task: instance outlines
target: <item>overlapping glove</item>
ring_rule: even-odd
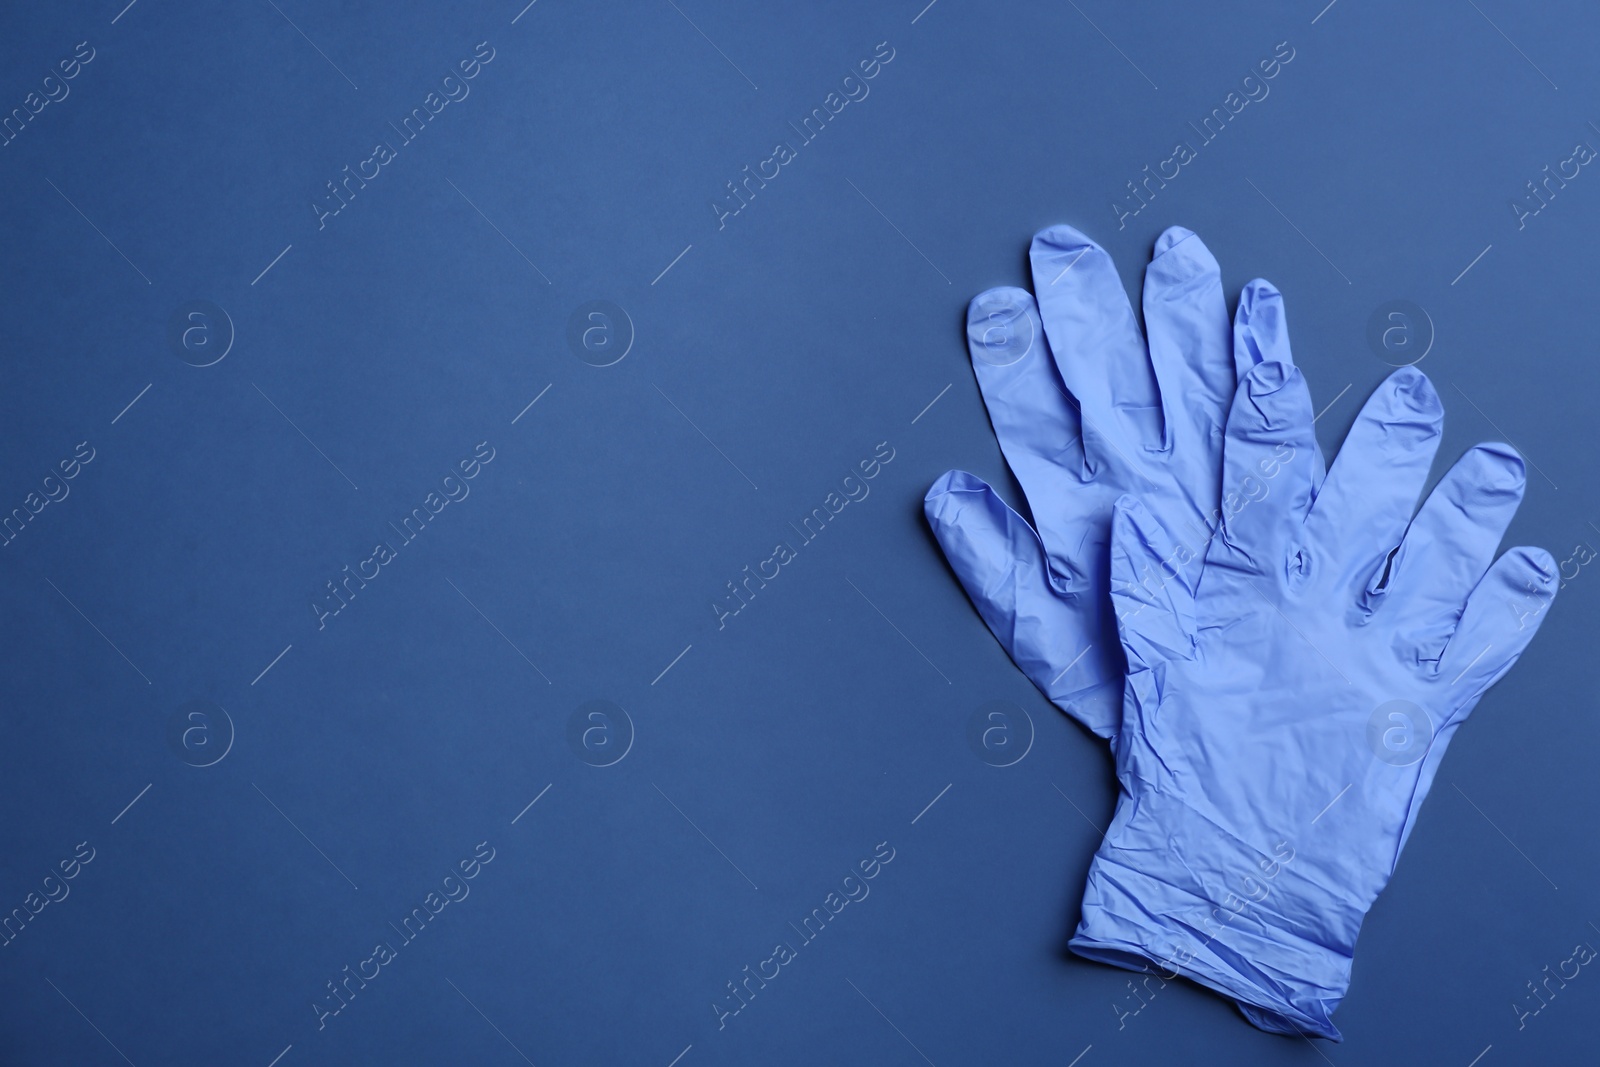
[[[1203,545],[1217,519],[1223,429],[1237,376],[1263,360],[1289,361],[1280,294],[1263,280],[1245,286],[1231,333],[1217,263],[1198,236],[1178,226],[1161,235],[1146,274],[1143,301],[1148,346],[1139,328],[1114,265],[1105,251],[1071,226],[1055,226],[1036,234],[1030,252],[1036,297],[1013,286],[991,289],[971,300],[968,316],[968,349],[1002,452],[1028,499],[1034,525],[1006,505],[986,482],[964,471],[947,471],[925,495],[925,514],[947,558],[983,619],[1017,665],[1058,706],[1104,738],[1116,732],[1121,716],[1124,664],[1109,596],[1108,544],[1113,504],[1129,492],[1169,515],[1194,545]]]
[[[1523,496],[1524,464],[1506,444],[1479,444],[1458,460],[1412,517],[1439,442],[1443,411],[1428,378],[1409,367],[1392,374],[1369,399],[1321,485],[1315,460],[1311,401],[1298,369],[1267,361],[1242,380],[1226,428],[1224,486],[1260,486],[1224,517],[1200,570],[1172,565],[1186,554],[1168,530],[1184,519],[1130,496],[1117,501],[1111,548],[1111,580],[1128,666],[1125,715],[1115,752],[1120,789],[1116,814],[1091,867],[1073,950],[1086,957],[1143,970],[1150,962],[1228,995],[1263,1030],[1340,1038],[1330,1016],[1345,994],[1362,919],[1390,877],[1450,740],[1485,691],[1515,663],[1539,626],[1558,587],[1557,565],[1541,548],[1495,552]]]
[[[1074,229],[1057,226],[1035,236],[1031,254],[1037,303],[1020,289],[992,289],[972,301],[967,328],[974,367],[1003,453],[1027,496],[1038,531],[974,476],[952,470],[929,490],[924,509],[944,552],[980,614],[1017,664],[1058,706],[1113,743],[1120,789],[1116,815],[1091,867],[1073,950],[1096,961],[1188,977],[1231,997],[1259,1028],[1339,1039],[1330,1017],[1345,993],[1360,922],[1390,876],[1454,731],[1532,639],[1558,587],[1555,562],[1540,548],[1494,554],[1524,493],[1524,464],[1509,445],[1481,444],[1462,457],[1412,516],[1439,443],[1443,408],[1425,375],[1407,367],[1373,393],[1326,476],[1305,382],[1292,363],[1281,296],[1259,279],[1243,290],[1230,343],[1216,262],[1191,232],[1173,227],[1159,239],[1145,282],[1146,346],[1107,254]]]

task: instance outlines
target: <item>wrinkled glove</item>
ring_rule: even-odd
[[[1439,442],[1443,411],[1428,378],[1410,367],[1392,374],[1369,399],[1320,488],[1309,397],[1300,372],[1285,363],[1263,362],[1242,379],[1227,423],[1224,486],[1251,486],[1225,514],[1198,572],[1173,534],[1192,517],[1169,497],[1124,497],[1116,503],[1111,550],[1112,590],[1129,667],[1124,718],[1115,753],[1121,791],[1114,820],[1092,864],[1073,950],[1102,962],[1186,976],[1234,999],[1251,1022],[1268,1031],[1340,1037],[1329,1016],[1346,993],[1357,935],[1367,910],[1387,883],[1452,736],[1485,691],[1513,665],[1537,629],[1558,588],[1551,555],[1532,547],[1494,554],[1524,494],[1524,463],[1506,444],[1482,444],[1465,453],[1411,517]]]
[[[985,622],[1016,663],[1047,697],[1098,735],[1111,738],[1121,721],[1124,663],[1109,599],[1108,543],[1113,504],[1128,492],[1163,514],[1195,549],[1195,567],[1217,519],[1223,427],[1239,375],[1264,360],[1290,361],[1281,297],[1266,281],[1254,280],[1242,292],[1231,337],[1217,262],[1196,235],[1176,226],[1158,239],[1145,281],[1143,304],[1149,343],[1142,336],[1113,263],[1105,251],[1071,226],[1055,226],[1035,235],[1030,252],[1037,301],[1024,290],[1005,286],[981,293],[968,308],[968,337],[973,366],[1000,446],[1027,499],[1035,526],[1005,504],[986,482],[961,470],[946,472],[925,495],[925,513],[946,557]]]

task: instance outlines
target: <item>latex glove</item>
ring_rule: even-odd
[[[1164,498],[1121,499],[1113,522],[1112,590],[1128,660],[1125,718],[1116,753],[1120,792],[1116,815],[1091,867],[1073,949],[1082,956],[1128,967],[1179,973],[1233,998],[1251,1021],[1266,1030],[1340,1037],[1329,1016],[1345,995],[1361,921],[1391,874],[1450,740],[1484,692],[1513,665],[1537,629],[1559,586],[1556,564],[1541,548],[1516,548],[1494,557],[1524,491],[1524,462],[1506,444],[1479,444],[1458,461],[1411,517],[1439,443],[1443,409],[1429,380],[1414,368],[1397,371],[1371,396],[1318,491],[1311,402],[1298,369],[1271,361],[1255,367],[1241,383],[1227,425],[1224,484],[1260,487],[1225,515],[1198,574],[1169,534],[1190,518]]]
[[[925,514],[952,568],[986,623],[1015,662],[1046,696],[1101,737],[1111,737],[1120,722],[1124,663],[1109,599],[1108,542],[1113,504],[1130,492],[1165,514],[1200,556],[1215,523],[1220,489],[1222,430],[1237,376],[1263,360],[1290,361],[1281,295],[1263,280],[1244,287],[1231,336],[1217,262],[1197,235],[1176,226],[1159,238],[1144,283],[1145,343],[1109,254],[1074,228],[1057,225],[1035,235],[1030,252],[1036,297],[1014,286],[991,289],[972,299],[967,318],[972,364],[1002,452],[1027,498],[1034,525],[1004,503],[986,482],[963,471],[946,472],[925,497]]]

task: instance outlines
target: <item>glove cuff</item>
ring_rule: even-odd
[[[1278,896],[1299,896],[1307,887],[1285,868],[1263,873],[1277,864],[1241,849],[1224,864],[1199,864],[1177,853],[1177,839],[1141,837],[1119,817],[1093,861],[1085,888],[1081,923],[1068,946],[1080,956],[1132,970],[1156,973],[1166,980],[1181,975],[1233,999],[1247,1019],[1262,1030],[1291,1035],[1308,1034],[1336,1041],[1343,1039],[1330,1018],[1349,986],[1351,955],[1329,947],[1326,931],[1295,930]],[[1222,879],[1218,870],[1242,871],[1253,877]],[[1198,873],[1207,884],[1204,889],[1190,883]],[[1238,892],[1224,891],[1224,884],[1241,882]],[[1119,847],[1119,838],[1135,847]]]

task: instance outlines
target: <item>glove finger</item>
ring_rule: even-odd
[[[1456,627],[1464,602],[1488,569],[1523,496],[1526,470],[1520,456],[1508,445],[1487,442],[1468,450],[1438,483],[1410,525],[1386,575],[1375,574],[1363,598],[1363,606],[1374,611],[1386,600],[1397,617],[1393,625],[1405,644],[1421,662],[1437,660]]]
[[[1062,225],[1042,230],[1034,237],[1030,251],[1035,291],[1046,334],[1065,385],[1078,401],[1089,448],[1087,459],[1094,470],[1107,463],[1133,469],[1142,462],[1145,448],[1159,449],[1165,443],[1160,394],[1147,350],[1123,286],[1108,253],[1073,227]]]
[[[1019,668],[1055,703],[1099,736],[1111,737],[1120,719],[1120,702],[1098,697],[1095,692],[1107,686],[1120,693],[1122,666],[1113,633],[1107,636],[1103,592],[1081,597],[1059,593],[1048,572],[1044,550],[1035,531],[982,480],[963,471],[949,471],[933,484],[925,498],[925,516],[949,563],[983,620]],[[1104,589],[1103,576],[1095,589]]]
[[[1210,501],[1217,489],[1223,429],[1236,384],[1230,345],[1228,318],[1218,263],[1199,237],[1187,229],[1174,226],[1165,231],[1155,244],[1155,254],[1145,274],[1143,305],[1150,359],[1160,386],[1166,427],[1175,460],[1181,460],[1180,476],[1199,483],[1186,486],[1192,499]]]
[[[1257,278],[1246,284],[1241,293],[1236,311],[1233,332],[1233,350],[1236,378],[1241,380],[1257,365],[1267,362],[1293,363],[1289,339],[1284,302],[1280,291],[1265,279]]]
[[[1443,420],[1443,408],[1429,379],[1419,371],[1408,367],[1393,372],[1368,399],[1346,438],[1307,519],[1307,536],[1320,558],[1336,569],[1341,583],[1365,583],[1400,542],[1416,507],[1439,444]]]
[[[1540,626],[1559,589],[1558,570],[1552,555],[1540,548],[1518,547],[1507,551],[1491,566],[1468,597],[1457,626],[1437,663],[1436,675],[1452,708],[1475,699],[1514,665]]]
[[[1303,522],[1313,494],[1317,463],[1310,398],[1302,374],[1292,365],[1274,361],[1257,365],[1244,378],[1237,391],[1226,430],[1221,505],[1221,536],[1214,539],[1210,557],[1256,573],[1283,579],[1289,550],[1303,535]]]
[[[1437,694],[1431,702],[1438,717],[1436,733],[1419,769],[1416,798],[1407,814],[1399,843],[1403,848],[1449,744],[1457,730],[1473,710],[1482,694],[1514,665],[1539,628],[1560,587],[1558,566],[1547,551],[1532,547],[1516,547],[1496,559],[1471,592],[1439,659],[1420,664],[1435,685]]]
[[[1111,592],[1130,675],[1174,658],[1190,658],[1195,628],[1194,595],[1198,567],[1190,550],[1174,541],[1139,500],[1126,494],[1117,501],[1113,511],[1111,550]]]
[[[1265,279],[1257,278],[1248,283],[1241,292],[1234,323],[1234,357],[1237,380],[1242,381],[1255,366],[1269,362],[1293,364],[1284,300],[1280,291]],[[1310,470],[1313,498],[1319,490],[1326,470],[1320,447],[1313,436],[1311,441],[1313,460]]]
[[[967,333],[973,366],[999,445],[1030,504],[1053,571],[1060,579],[1078,581],[1070,554],[1082,552],[1085,524],[1094,498],[1080,489],[1085,477],[1080,419],[1066,392],[1043,332],[1032,295],[1015,287],[999,287],[977,295],[969,304]]]

